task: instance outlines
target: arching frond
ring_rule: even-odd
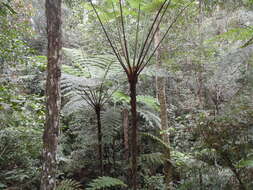
[[[140,156],[141,161],[149,165],[159,165],[164,164],[164,158],[162,153],[158,152],[154,153],[144,154],[142,154]]]
[[[169,150],[172,148],[161,139],[160,138],[149,133],[141,133],[141,135],[146,136],[150,138],[156,142],[158,143],[165,148]]]
[[[74,75],[63,74],[61,82],[61,89],[63,97],[65,97],[67,103],[63,106],[62,113],[67,116],[77,111],[79,111],[90,105],[85,99],[83,95],[82,91],[87,89],[88,88],[97,88],[101,84],[101,80],[97,79],[91,79],[82,77],[72,76]]]
[[[87,77],[92,78],[103,78],[107,69],[111,71],[110,72],[106,74],[108,78],[112,78],[112,77],[121,73],[122,73],[121,69],[114,56],[110,55],[98,55],[88,56],[80,49],[75,49],[63,48],[65,54],[71,62],[73,67],[88,74],[89,76]]]
[[[67,179],[63,180],[57,185],[56,190],[80,190],[82,189],[82,185],[78,182],[74,180],[70,179]]]
[[[107,188],[118,187],[127,187],[127,186],[124,182],[119,179],[106,176],[104,176],[93,180],[92,182],[87,185],[90,187],[86,189],[89,190],[98,190]]]
[[[152,97],[153,96],[143,95],[138,95],[137,98],[137,102],[140,103],[144,104],[148,107],[154,110],[159,111],[160,109],[159,103],[156,98]]]
[[[112,108],[113,109],[108,109],[102,112],[101,115],[101,121],[103,126],[106,127],[107,130],[104,131],[104,136],[113,136],[117,134],[122,125],[122,118],[120,110]]]
[[[89,106],[87,103],[81,96],[77,95],[72,97],[71,98],[67,103],[66,103],[62,109],[62,112],[64,116],[68,116],[74,113],[75,112],[82,110],[83,110]]]
[[[137,98],[137,103],[139,103],[147,106],[148,107],[157,111],[159,111],[159,103],[156,98],[152,97],[153,96],[143,95],[139,95],[135,98]],[[119,90],[114,93],[112,99],[113,97],[114,102],[123,102],[130,103],[130,97],[126,94],[123,92]]]
[[[139,111],[138,112],[142,118],[144,118],[146,122],[147,122],[149,126],[153,127],[157,127],[161,128],[161,122],[160,117],[151,111],[150,111],[146,109],[141,108],[137,110]]]

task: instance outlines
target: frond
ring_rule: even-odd
[[[160,165],[164,163],[164,157],[162,153],[158,152],[157,153],[141,154],[140,157],[141,161],[144,162],[149,165]]]
[[[74,180],[70,179],[64,179],[66,180],[62,180],[59,184],[58,186],[57,184],[56,190],[81,190],[82,186],[80,183]]]
[[[81,96],[77,95],[75,96],[74,96],[66,103],[62,109],[62,112],[64,116],[68,116],[74,113],[74,112],[82,110],[88,107],[89,105],[87,103]]]
[[[83,77],[79,77],[67,74],[63,74],[61,81],[61,92],[63,96],[68,98],[69,99],[73,98],[73,97],[78,95],[80,90],[80,89],[85,88],[88,86],[95,87],[99,85],[100,83],[100,81],[95,79],[88,79]]]
[[[61,91],[64,98],[66,98],[67,102],[63,107],[62,112],[65,116],[67,116],[75,112],[88,107],[89,106],[88,104],[83,97],[81,92],[88,87],[92,87],[95,88],[99,86],[100,82],[100,80],[94,79],[88,79],[83,77],[79,77],[66,74],[63,74],[61,82]]]
[[[17,13],[11,6],[9,2],[4,3],[6,2],[0,2],[0,16],[7,16],[9,14],[17,14]]]
[[[156,98],[152,97],[153,96],[143,95],[138,95],[137,98],[137,102],[140,103],[144,104],[148,107],[154,110],[159,111],[160,109],[159,103]]]
[[[167,78],[169,75],[168,71],[166,69],[162,68],[156,68],[158,67],[155,64],[148,66],[144,69],[143,68],[143,72],[140,74],[145,76],[146,75],[152,77],[162,77]]]
[[[104,131],[104,136],[108,137],[111,136],[115,136],[118,132],[122,125],[122,118],[120,110],[112,108],[113,109],[108,109],[102,112],[101,113],[101,121],[103,126],[106,127],[107,130]]]
[[[116,75],[123,72],[120,66],[114,56],[110,55],[102,55],[88,56],[80,49],[75,49],[63,48],[63,50],[65,54],[70,60],[72,64],[72,66],[82,71],[85,71],[85,73],[89,73],[89,77],[92,78],[102,78],[104,75],[106,70],[109,69],[111,73],[108,73],[110,79],[111,78]]]
[[[129,103],[130,102],[130,98],[129,95],[128,95],[123,92],[119,90],[115,92],[112,96],[112,100],[116,103],[123,103],[121,102],[125,103]]]
[[[170,162],[174,163],[172,164],[178,167],[186,167],[190,168],[195,167],[201,167],[203,165],[207,165],[203,163],[205,162],[203,162],[194,158],[192,155],[185,153],[174,150],[172,152],[171,150],[171,155],[172,161]]]
[[[153,96],[143,95],[139,95],[135,98],[137,98],[137,103],[144,105],[147,107],[156,111],[158,111],[160,110],[159,103],[156,98],[152,97]],[[126,103],[130,103],[130,96],[123,92],[119,90],[113,94],[112,98],[115,103],[121,102]]]
[[[169,150],[171,149],[169,145],[167,144],[161,139],[160,138],[149,133],[141,133],[141,135],[145,136],[150,138],[159,144],[163,147]]]
[[[253,168],[253,159],[247,159],[249,160],[245,159],[247,160],[242,160],[238,163],[238,167],[241,168],[246,167]]]
[[[159,111],[160,108],[157,99],[152,97],[152,96],[143,95],[139,95],[138,97],[137,95],[137,103],[141,104],[141,108],[138,108],[138,112],[143,119],[147,122],[149,126],[154,127],[160,127],[161,125],[159,116],[158,116],[154,113],[151,111]],[[116,91],[112,96],[113,101],[116,103],[130,103],[130,98],[128,95],[121,91]]]
[[[98,177],[98,178],[93,180],[92,182],[87,185],[90,187],[86,189],[88,190],[98,190],[106,188],[117,187],[127,187],[127,186],[124,182],[119,179],[106,176],[102,176],[104,177]]]
[[[161,122],[160,117],[155,114],[152,112],[146,109],[140,108],[139,107],[138,112],[140,115],[145,121],[146,123],[147,121],[148,125],[154,128],[157,127],[161,128]]]
[[[100,85],[102,81],[101,79],[97,78],[88,78],[75,76],[67,74],[63,74],[62,76],[61,83],[63,90],[66,87],[72,87],[72,89],[77,89],[81,87],[96,87]]]

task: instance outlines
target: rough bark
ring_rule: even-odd
[[[60,88],[61,66],[61,50],[62,46],[61,27],[61,0],[46,0],[46,10],[47,24],[48,44],[48,48],[47,55],[48,59],[47,70],[46,95],[46,103],[47,113],[46,117],[45,128],[43,136],[43,163],[42,172],[41,183],[40,190],[54,190],[56,186],[56,168],[57,164],[56,159],[56,155],[58,142],[59,128],[59,123],[60,113],[59,115],[61,100]]]
[[[123,125],[124,141],[124,150],[125,148],[124,152],[125,156],[124,154],[126,160],[130,159],[129,158],[129,137],[128,133],[129,125],[129,113],[127,109],[124,109],[123,112]]]
[[[131,148],[132,172],[132,186],[133,190],[137,190],[137,153],[138,155],[137,149],[138,151],[137,134],[138,130],[137,123],[137,117],[136,98],[136,94],[137,76],[135,75],[133,75],[129,77],[130,91],[130,95],[131,101],[130,99],[131,109],[131,119],[132,123],[131,128],[132,132],[131,137]]]
[[[197,69],[197,74],[196,79],[197,77],[198,90],[197,92],[199,103],[200,108],[203,109],[205,100],[204,99],[204,86],[203,81],[204,83],[203,73],[204,69],[203,60],[203,41],[202,28],[202,24],[204,16],[203,11],[203,1],[201,0],[199,0],[199,13],[198,26],[199,40],[200,50],[199,59],[200,63]]]
[[[167,111],[166,92],[166,79],[158,74],[156,78],[156,84],[157,94],[158,100],[160,104],[160,112],[161,126],[163,131],[162,138],[165,143],[169,145],[170,144],[168,132],[164,132],[168,130],[168,116]],[[171,185],[170,186],[172,179],[172,165],[169,160],[170,160],[170,150],[166,149],[164,149],[164,154],[166,159],[164,163],[164,169],[166,188],[169,190]],[[156,56],[157,68],[158,71],[162,69],[162,64],[161,55],[162,51],[161,47],[159,47],[156,52]],[[159,28],[156,32],[154,40],[155,45],[156,47],[160,40],[160,31]]]
[[[97,124],[97,131],[98,147],[98,156],[100,171],[100,175],[103,176],[103,153],[102,138],[101,123],[101,110],[100,106],[97,106],[96,108]]]

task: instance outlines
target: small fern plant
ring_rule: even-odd
[[[63,180],[57,185],[56,190],[80,190],[82,189],[82,185],[78,182],[74,180],[70,179],[67,179]]]
[[[88,184],[89,187],[85,189],[88,190],[92,190],[109,189],[115,187],[127,187],[127,186],[124,182],[119,179],[107,176],[102,176],[104,177],[99,177]]]

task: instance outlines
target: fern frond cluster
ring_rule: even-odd
[[[86,189],[89,190],[98,190],[107,188],[116,187],[127,187],[127,186],[124,182],[119,179],[106,176],[104,176],[93,180],[88,186],[90,187]]]
[[[82,189],[82,185],[78,182],[74,180],[70,179],[67,179],[63,180],[57,185],[56,190],[80,190]]]

